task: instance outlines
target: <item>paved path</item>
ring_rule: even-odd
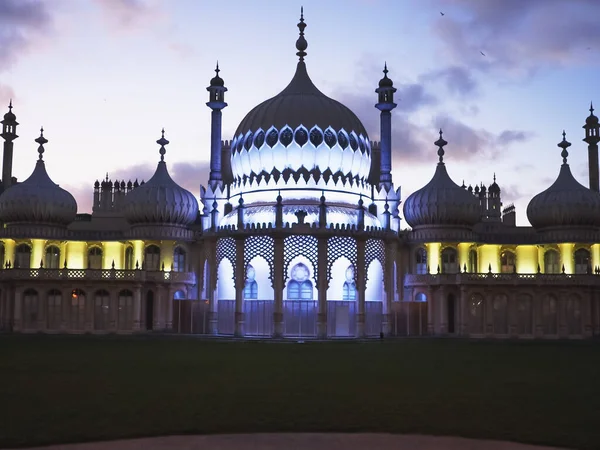
[[[29,450],[168,450],[176,449],[181,450],[368,450],[372,449],[377,450],[567,450],[550,447],[544,447],[505,442],[448,437],[437,437],[414,435],[373,434],[311,433],[274,433],[269,434],[207,435],[175,436],[89,443],[83,444],[58,445],[33,448]]]

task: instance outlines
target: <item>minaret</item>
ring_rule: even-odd
[[[3,148],[2,187],[3,191],[9,188],[12,183],[12,171],[13,149],[13,140],[19,137],[16,133],[16,128],[18,124],[16,117],[12,111],[12,99],[9,104],[9,111],[4,115],[4,119],[0,122],[2,125],[2,133],[0,136],[5,140]]]
[[[224,80],[219,75],[220,70],[217,62],[215,71],[216,75],[210,82],[210,86],[206,88],[209,93],[209,101],[205,104],[212,109],[211,124],[211,153],[209,183],[222,182],[221,161],[221,143],[222,129],[222,111],[227,105],[224,100],[224,93],[228,90],[224,85]]]
[[[600,126],[599,119],[593,113],[594,109],[592,104],[590,104],[590,115],[586,120],[586,124],[582,127],[585,129],[586,137],[582,140],[588,144],[588,154],[589,176],[589,188],[595,192],[599,192],[599,170],[598,147],[598,143],[600,140]]]
[[[380,134],[381,158],[379,182],[387,188],[390,188],[392,183],[391,170],[392,160],[391,149],[391,111],[397,106],[393,101],[393,97],[397,89],[393,87],[393,81],[387,77],[388,70],[386,62],[383,69],[384,76],[379,82],[379,86],[375,91],[378,95],[378,103],[374,106],[381,111],[380,118]]]

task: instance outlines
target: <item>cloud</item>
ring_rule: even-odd
[[[442,81],[450,93],[462,97],[478,93],[477,92],[478,85],[471,72],[471,71],[464,67],[454,65],[438,70],[432,71],[423,75],[421,78],[424,81]]]
[[[496,141],[497,145],[502,146],[507,146],[513,143],[519,142],[524,142],[530,139],[533,135],[533,133],[524,131],[516,130],[505,130],[497,136]]]
[[[445,55],[452,61],[458,61],[472,69],[487,72],[493,69],[500,69],[510,75],[525,76],[533,75],[542,67],[591,62],[597,64],[600,47],[600,28],[597,24],[597,19],[600,15],[600,3],[596,0],[512,0],[492,1],[470,0],[439,0],[436,2],[446,13],[444,17],[439,17],[432,26],[439,38]],[[593,58],[589,57],[590,52],[594,54]]]
[[[13,102],[14,101],[16,97],[15,96],[14,90],[9,86],[0,84],[0,111],[2,111],[6,108],[12,98]]]
[[[149,22],[153,22],[159,15],[158,7],[156,3],[148,0],[95,0],[96,5],[101,9],[104,17],[108,25],[115,30],[122,31],[131,31],[146,26]]]

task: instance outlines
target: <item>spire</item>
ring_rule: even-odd
[[[39,144],[38,150],[39,156],[39,160],[42,161],[43,159],[44,147],[42,146],[48,142],[48,141],[43,135],[43,127],[41,127],[40,131],[40,135],[41,136],[36,139],[35,138],[35,142]]]
[[[593,116],[594,114],[593,115],[594,110],[593,106],[593,102],[591,100],[590,104],[590,108],[589,110],[591,115]]]
[[[304,61],[304,57],[307,55],[306,50],[308,45],[306,40],[304,37],[304,30],[307,26],[304,22],[303,11],[303,7],[301,7],[301,13],[300,20],[297,26],[299,30],[299,37],[296,42],[296,47],[298,51],[295,55],[299,56],[299,61],[302,62]]]
[[[218,60],[217,60],[216,64],[215,73],[216,75],[210,81],[210,87],[223,87],[224,85],[224,80],[219,76],[219,72],[220,72]]]
[[[164,136],[164,127],[161,132],[161,134],[162,134],[160,139],[155,142],[161,146],[159,152],[161,156],[161,162],[164,161],[164,156],[166,152],[165,146],[169,144],[169,142]]]
[[[443,139],[443,133],[442,129],[440,129],[439,134],[439,138],[435,143],[434,141],[434,145],[438,146],[438,150],[437,153],[439,157],[439,164],[443,165],[444,164],[443,159],[443,157],[445,153],[443,148],[448,142]]]
[[[562,137],[563,135],[563,137],[562,141],[558,144],[556,145],[562,149],[561,155],[563,159],[563,164],[565,165],[567,164],[567,160],[568,154],[567,148],[571,146],[571,143],[566,140],[566,133],[563,129]]]

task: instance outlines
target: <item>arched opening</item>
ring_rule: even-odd
[[[133,325],[133,293],[129,290],[123,290],[119,292],[118,300],[117,319],[117,326],[118,330],[131,330]]]
[[[501,273],[516,273],[516,260],[515,253],[506,250],[501,253]]]
[[[160,270],[160,248],[156,245],[149,245],[145,248],[144,259],[144,269],[150,271],[155,271]]]
[[[453,334],[455,333],[456,309],[456,303],[454,294],[450,293],[447,297],[446,301],[447,303],[446,307],[447,311],[447,319],[448,333]]]
[[[367,276],[365,294],[365,332],[367,336],[379,336],[382,331],[382,320],[384,299],[383,276],[383,268],[381,263],[378,259],[374,259],[369,265],[367,269]]]
[[[479,272],[478,265],[478,257],[477,252],[474,248],[469,251],[469,272],[472,273],[477,273]]]
[[[22,319],[23,329],[34,329],[38,327],[39,301],[39,297],[37,291],[33,289],[26,289],[23,294],[23,298]]]
[[[556,297],[548,293],[544,298],[542,302],[542,319],[543,331],[544,335],[557,335],[558,323],[558,316],[557,311],[558,303]]]
[[[456,249],[451,247],[447,247],[443,249],[441,256],[442,258],[442,273],[453,274],[458,272],[458,257]]]
[[[484,299],[481,294],[473,294],[470,298],[468,303],[469,313],[469,333],[475,335],[483,335],[485,330]]]
[[[127,270],[133,270],[134,268],[133,253],[133,248],[129,246],[125,249],[124,269]]]
[[[355,301],[357,297],[357,292],[355,278],[355,270],[353,265],[349,265],[345,271],[345,280],[342,287],[342,301]]]
[[[271,284],[270,275],[271,270],[269,265],[265,258],[261,256],[256,256],[246,265],[246,273],[244,283],[244,300],[243,309],[245,316],[245,334],[250,335],[269,336],[273,334],[274,291]]]
[[[56,330],[60,329],[62,318],[62,295],[60,291],[55,289],[51,289],[47,294],[47,311],[46,317],[47,321],[46,325],[48,330]]]
[[[533,335],[533,320],[532,297],[530,294],[519,294],[517,297],[517,334],[522,335]]]
[[[174,249],[173,264],[173,272],[186,272],[186,251],[181,247],[179,246]]]
[[[590,253],[587,249],[583,248],[579,248],[579,249],[575,251],[574,255],[575,263],[575,274],[584,274],[591,273],[591,257]]]
[[[258,299],[258,284],[256,280],[256,272],[254,268],[251,264],[248,264],[246,271],[246,277],[243,294],[245,300],[254,300]]]
[[[217,287],[215,297],[217,300],[217,315],[218,323],[217,325],[219,334],[233,334],[235,330],[235,304],[236,292],[235,288],[233,266],[231,262],[228,258],[223,258],[220,262],[217,269]]]
[[[327,293],[327,335],[334,337],[342,337],[353,336],[355,333],[355,321],[357,294],[355,278],[355,270],[354,266],[347,257],[342,256],[331,264],[329,271],[331,276]]]
[[[186,299],[186,295],[185,295],[184,291],[180,290],[176,290],[174,294],[174,300],[184,300]]]
[[[85,328],[86,317],[85,310],[86,298],[86,294],[84,290],[78,289],[73,289],[71,292],[71,297],[69,310],[70,328],[73,330],[84,330]]]
[[[153,330],[154,322],[154,295],[153,291],[149,290],[146,295],[145,320],[146,330]]]
[[[60,268],[60,250],[57,246],[51,245],[46,248],[44,262],[44,267],[50,269],[56,269]]]
[[[95,246],[90,248],[88,252],[88,268],[97,270],[102,268],[102,248]]]
[[[427,267],[427,252],[425,248],[421,247],[416,250],[415,254],[416,274],[425,274],[428,272]]]
[[[291,279],[288,283],[287,290],[287,300],[313,300],[313,285],[310,279],[310,273],[308,267],[302,263],[298,263],[292,268],[291,275]]]
[[[309,260],[303,256],[298,256],[288,263],[288,280],[285,292],[284,311],[284,329],[286,335],[295,336],[316,336],[317,303],[314,299],[313,268]]]
[[[557,274],[561,272],[560,263],[559,253],[555,250],[547,250],[544,255],[544,273],[549,274]]]
[[[24,244],[20,244],[16,247],[15,254],[15,263],[14,268],[20,268],[27,269],[31,267],[31,248],[29,245],[22,243]]]
[[[499,335],[508,335],[508,298],[506,294],[498,294],[494,296],[492,307],[493,311],[493,330],[494,334]]]
[[[95,292],[94,301],[94,330],[99,331],[106,330],[109,328],[110,320],[110,296],[108,291],[104,290],[99,290]]]
[[[581,300],[579,296],[575,294],[571,294],[566,301],[566,318],[567,332],[569,336],[577,336],[582,334],[582,321]]]

